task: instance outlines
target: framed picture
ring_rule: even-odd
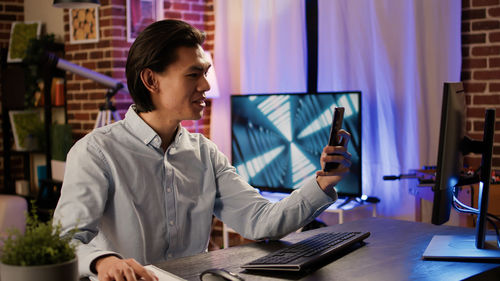
[[[94,43],[99,41],[99,25],[98,8],[83,8],[81,9],[70,9],[69,13],[70,17],[69,23],[70,25],[70,44]]]
[[[22,151],[31,151],[40,149],[40,143],[43,133],[44,125],[41,118],[41,111],[37,110],[25,110],[21,111],[9,111],[10,122],[13,132],[15,149]]]
[[[150,24],[158,20],[163,18],[163,0],[127,0],[126,4],[127,18],[127,42],[133,42],[140,32],[146,27]]]
[[[30,39],[35,38],[39,36],[41,32],[41,28],[42,24],[38,21],[31,22],[13,22],[11,28],[10,38],[8,51],[7,62],[21,62],[25,56],[25,53]]]

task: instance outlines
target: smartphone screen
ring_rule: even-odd
[[[339,137],[338,136],[338,131],[341,129],[343,121],[344,111],[344,107],[336,107],[333,114],[333,118],[331,126],[329,140],[328,142],[329,146],[337,146],[341,145],[341,141]],[[339,165],[339,163],[328,162],[325,164],[324,171],[326,172],[331,171],[329,170],[336,169]]]

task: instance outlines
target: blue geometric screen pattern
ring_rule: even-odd
[[[352,134],[348,149],[352,156],[352,164],[350,172],[336,188],[341,196],[361,196],[361,102],[360,92],[334,92],[332,93],[306,94],[282,94],[236,95],[231,96],[232,131],[232,161],[238,173],[253,186],[265,190],[290,192],[302,186],[303,182],[320,169],[320,155],[328,140],[334,107],[341,106],[345,108],[343,128]]]

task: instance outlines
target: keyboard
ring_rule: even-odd
[[[350,246],[361,242],[365,239],[370,236],[370,232],[326,232],[315,235],[311,237],[287,246],[287,247],[264,256],[242,266],[241,267],[248,270],[268,270],[291,271],[301,271],[329,257],[338,253]]]

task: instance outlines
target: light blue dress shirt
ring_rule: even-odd
[[[250,239],[279,238],[301,227],[318,215],[334,201],[322,191],[313,177],[302,187],[280,202],[271,203],[263,197],[237,174],[235,169],[211,141],[200,134],[192,134],[180,125],[174,140],[164,153],[161,147],[161,140],[158,134],[144,122],[131,105],[124,120],[94,130],[76,143],[68,154],[62,192],[54,216],[54,222],[61,221],[64,234],[78,225],[79,231],[73,238],[77,245],[80,276],[96,275],[90,270],[91,261],[102,255],[113,253],[125,258],[133,258],[142,264],[156,263],[169,259],[197,254],[207,250],[213,214],[243,236]]]

